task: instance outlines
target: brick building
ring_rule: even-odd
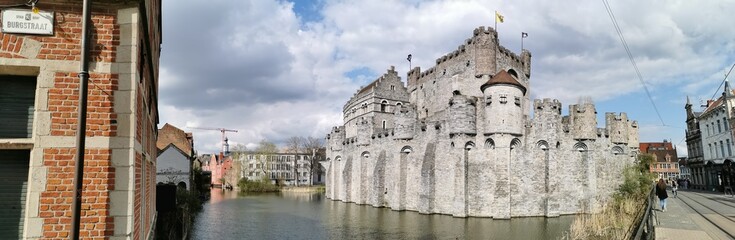
[[[33,13],[30,6],[24,6],[25,0],[0,0],[3,10],[14,9],[24,13],[13,20],[49,20],[43,28],[52,30],[45,34],[35,34],[12,32],[13,25],[4,26],[0,35],[0,157],[0,223],[0,239],[66,239],[70,233],[72,219],[73,185],[78,103],[82,29],[82,1],[48,0],[36,2],[41,13]],[[137,1],[94,1],[91,10],[90,58],[86,138],[80,232],[81,238],[150,239],[156,217],[155,200],[157,105],[158,67],[161,38],[161,0],[141,0]],[[1,19],[4,25],[12,19]],[[39,26],[28,24],[16,26]]]
[[[653,156],[654,160],[650,167],[650,172],[657,174],[658,178],[662,178],[668,180],[680,179],[680,172],[679,161],[676,150],[670,141],[664,140],[661,142],[646,142],[640,143],[640,152],[650,154]]]

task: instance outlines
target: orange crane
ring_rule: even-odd
[[[213,130],[220,131],[222,135],[221,141],[222,140],[223,154],[224,152],[225,154],[228,150],[229,149],[224,149],[227,143],[226,132],[238,132],[238,130],[233,129],[217,128],[197,127],[187,127],[191,129],[209,130]]]

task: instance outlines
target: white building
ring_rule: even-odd
[[[157,183],[173,183],[186,189],[190,189],[191,184],[191,170],[193,158],[193,140],[192,135],[181,130],[167,123],[158,131],[157,149],[158,148],[156,180]]]
[[[308,185],[323,184],[325,180],[323,167],[317,163],[312,170],[311,154],[276,153],[274,154],[242,153],[244,154],[238,154],[236,161],[240,161],[241,171],[241,177],[245,177],[252,180],[257,180],[265,176],[274,183],[282,180],[281,184],[290,185]]]

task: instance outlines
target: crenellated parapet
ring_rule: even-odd
[[[554,99],[547,98],[543,99],[535,99],[534,102],[534,116],[553,115],[557,115],[561,116],[561,111],[562,107],[561,103],[558,99]]]

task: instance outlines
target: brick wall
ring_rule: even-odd
[[[49,239],[66,239],[71,229],[71,204],[74,200],[73,195],[73,181],[75,166],[74,157],[76,152],[75,148],[46,148],[43,153],[43,164],[48,169],[46,189],[41,193],[40,202],[39,216],[44,218],[43,237]],[[112,236],[114,228],[113,218],[109,216],[110,204],[109,191],[114,190],[115,169],[111,165],[111,151],[107,149],[87,149],[85,152],[82,206],[80,226],[80,237],[96,237]]]
[[[88,91],[87,122],[87,127],[86,136],[90,137],[97,136],[117,136],[117,115],[114,111],[114,92],[118,87],[118,74],[111,74],[91,73]],[[48,109],[51,114],[51,136],[75,136],[77,123],[77,109],[79,101],[78,89],[79,85],[79,78],[77,73],[70,73],[56,72],[54,80],[54,87],[49,90],[48,105]]]

